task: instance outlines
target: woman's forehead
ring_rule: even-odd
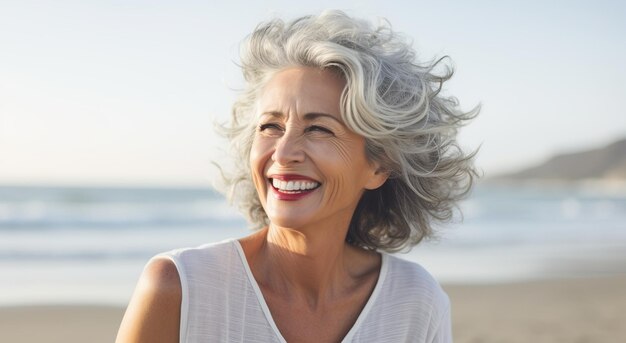
[[[300,114],[311,113],[323,113],[335,115],[340,115],[340,100],[346,82],[329,71],[306,67],[284,69],[275,74],[265,85],[259,99],[259,113],[274,112],[286,114],[293,112]]]

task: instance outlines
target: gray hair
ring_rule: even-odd
[[[433,223],[451,220],[455,211],[457,202],[469,192],[476,174],[472,161],[475,153],[465,154],[456,142],[457,129],[479,112],[479,106],[468,112],[460,111],[456,98],[444,96],[440,93],[443,83],[453,75],[452,67],[445,65],[441,76],[434,72],[434,68],[441,65],[444,58],[421,66],[416,61],[416,55],[410,44],[386,22],[376,26],[368,22],[351,18],[341,11],[328,11],[316,16],[306,16],[287,23],[279,19],[260,24],[242,44],[241,65],[247,86],[233,106],[231,123],[223,127],[236,157],[234,171],[225,178],[229,199],[239,204],[254,227],[261,228],[269,223],[252,181],[249,160],[255,127],[255,109],[260,91],[268,80],[278,72],[290,67],[311,67],[338,72],[347,82],[341,98],[341,115],[348,128],[364,137],[366,142],[366,155],[370,161],[377,161],[389,175],[389,179],[378,189],[365,191],[352,218],[346,239],[348,243],[367,249],[377,249],[391,252],[417,245],[423,238],[433,236]]]

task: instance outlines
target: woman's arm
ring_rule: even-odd
[[[160,343],[174,343],[179,341],[180,312],[182,293],[179,275],[173,262],[164,258],[158,258],[149,262],[141,276],[123,319],[117,336],[116,343],[137,343],[141,342]]]

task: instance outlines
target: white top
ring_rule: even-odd
[[[180,276],[182,292],[180,331],[180,342],[285,342],[274,321],[258,285],[252,274],[240,244],[237,240],[228,240],[219,243],[209,244],[198,247],[174,250],[154,257],[166,257],[173,261]],[[417,264],[383,253],[380,274],[376,285],[366,305],[342,342],[452,342],[449,299],[442,289],[427,271]]]

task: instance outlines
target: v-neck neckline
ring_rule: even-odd
[[[350,342],[364,321],[372,307],[378,297],[387,274],[388,264],[388,256],[383,252],[381,255],[381,265],[377,282],[371,294],[368,299],[366,304],[359,314],[357,319],[341,342]],[[257,282],[253,275],[242,247],[240,243],[237,239],[233,239],[233,243],[235,246],[250,283],[254,291],[258,301],[267,320],[275,334],[282,343],[287,343],[278,328],[270,311],[265,299]]]

